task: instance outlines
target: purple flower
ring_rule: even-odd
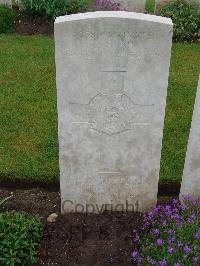
[[[171,237],[168,239],[168,243],[171,244],[175,241],[176,238],[175,237]]]
[[[151,224],[150,222],[146,222],[145,224],[148,228],[149,226],[150,228]]]
[[[184,211],[188,209],[188,206],[184,204],[185,205],[181,205],[181,210]]]
[[[133,251],[131,254],[132,258],[136,258],[138,256],[138,252],[137,251]]]
[[[174,199],[173,198],[172,203],[175,205],[179,204],[179,200],[178,199]]]
[[[171,206],[170,205],[166,205],[165,208],[166,211],[169,212],[171,211]]]
[[[116,11],[120,10],[120,3],[116,3],[111,1],[112,0],[97,0],[89,6],[91,7],[89,8],[95,9],[92,11],[101,10],[108,11],[113,10],[111,11]]]
[[[200,201],[199,200],[197,201],[192,202],[193,205],[196,206],[200,206]]]
[[[176,223],[177,227],[182,227],[183,225],[182,221],[179,221]]]
[[[139,255],[137,258],[137,265],[141,265],[142,259]]]
[[[168,247],[168,253],[170,253],[170,254],[174,252],[174,248],[170,247]]]
[[[188,219],[187,217],[186,222],[189,223],[193,222],[193,219],[189,218]]]
[[[200,258],[197,257],[193,257],[192,260],[193,264],[196,265],[200,262]]]
[[[133,242],[138,242],[139,240],[139,236],[137,235],[133,238]]]
[[[160,266],[166,266],[167,264],[167,260],[165,259],[163,259],[159,261]]]
[[[167,226],[167,224],[168,224],[166,220],[165,219],[162,223],[163,226]]]
[[[174,266],[182,266],[182,263],[181,265],[178,261],[178,263],[175,263]]]
[[[181,247],[183,245],[182,241],[178,241],[177,244],[178,247]]]
[[[174,214],[176,215],[172,215],[171,218],[175,220],[180,221],[182,220],[182,217],[178,214]]]
[[[182,195],[183,200],[187,202],[188,201],[190,201],[190,196],[188,195]]]
[[[159,238],[158,240],[157,238],[157,245],[160,246],[163,244],[163,240]]]
[[[173,229],[171,229],[167,231],[169,232],[167,233],[171,234],[175,234],[177,232]]]
[[[187,253],[191,252],[192,250],[187,244],[184,248],[184,251]]]
[[[154,235],[158,235],[160,232],[160,230],[158,229],[153,229],[152,232]]]
[[[178,208],[174,208],[173,211],[173,212],[177,212],[175,213],[179,212]]]
[[[156,265],[156,260],[152,259],[149,255],[147,258],[147,261],[152,265]]]
[[[152,213],[152,216],[154,216],[158,214],[160,207],[161,206],[158,206],[154,208],[151,213]]]
[[[199,228],[194,236],[196,239],[200,239],[200,230]]]

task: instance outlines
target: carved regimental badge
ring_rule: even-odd
[[[134,104],[130,98],[125,94],[101,94],[101,93],[92,98],[88,105],[88,120],[89,118],[88,124],[89,128],[90,128],[104,134],[111,135],[122,132],[132,129],[133,119],[135,114],[134,109]]]
[[[97,131],[102,134],[105,134],[110,136],[115,134],[124,132],[129,130],[133,130],[135,126],[140,125],[151,125],[148,123],[135,123],[134,118],[136,114],[136,105],[145,106],[153,106],[149,105],[135,104],[133,101],[124,91],[123,78],[124,80],[124,71],[108,71],[103,73],[102,81],[106,82],[106,84],[109,84],[109,89],[103,93],[99,93],[92,98],[87,104],[79,103],[71,103],[69,104],[82,106],[84,109],[83,113],[87,115],[86,121],[79,122],[77,121],[72,123],[77,124],[86,124],[88,129]]]

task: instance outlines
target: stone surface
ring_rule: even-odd
[[[57,218],[58,218],[58,215],[55,213],[50,214],[47,218],[47,222],[50,223],[55,223]]]
[[[57,18],[55,24],[56,70],[58,106],[59,148],[61,184],[62,212],[77,211],[83,211],[98,212],[104,209],[122,210],[122,204],[126,209],[128,203],[134,205],[135,210],[147,210],[156,203],[157,195],[161,151],[170,58],[172,37],[172,24],[171,19],[137,13],[119,11],[115,12],[107,11],[72,15]],[[129,206],[130,210],[134,209]]]
[[[0,0],[0,4],[4,4],[10,6],[12,6],[12,0]]]
[[[146,0],[115,0],[115,2],[120,3],[120,6],[122,10],[134,12],[142,12],[142,14],[145,10],[145,8]]]
[[[189,138],[186,156],[185,163],[182,180],[181,189],[181,193],[180,191],[181,196],[184,195],[196,196],[200,196],[200,76],[197,91],[194,109]]]

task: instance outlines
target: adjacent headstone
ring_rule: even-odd
[[[116,12],[109,11],[70,15],[57,18],[55,24],[56,70],[58,106],[59,148],[62,213],[73,211],[94,212],[98,213],[104,210],[147,210],[156,204],[158,186],[163,130],[172,39],[172,19],[144,14],[120,11]]]
[[[15,0],[16,7],[17,5],[19,9],[19,10],[23,10],[24,8],[22,3],[21,0]]]
[[[200,197],[200,76],[197,91],[195,104],[194,108],[193,115],[190,132],[188,144],[186,156],[185,163],[182,180],[181,188],[180,197],[189,195],[191,198],[196,197]]]
[[[145,10],[145,8],[146,0],[117,0],[114,2],[120,3],[120,7],[122,10],[134,12],[139,12],[143,13]]]
[[[12,0],[0,0],[0,4],[8,5],[8,6],[12,7]]]

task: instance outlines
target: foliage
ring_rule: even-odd
[[[0,264],[13,266],[16,265],[30,265],[38,263],[37,254],[39,245],[41,238],[42,232],[41,228],[42,228],[40,219],[36,216],[30,216],[30,214],[14,212],[10,212],[0,213]]]
[[[119,11],[120,9],[120,3],[114,2],[110,0],[96,0],[95,2],[88,6],[87,11]]]
[[[177,199],[173,199],[171,205],[163,206],[159,205],[150,212],[144,215],[144,226],[139,230],[133,230],[133,241],[134,249],[132,253],[132,260],[138,264],[136,265],[159,265],[163,266],[168,265],[179,266],[196,265],[200,265],[200,198],[192,202],[187,200],[182,206]]]
[[[155,3],[156,0],[146,0],[146,3],[145,8],[147,13],[154,13]]]
[[[66,12],[67,10],[66,14],[72,14],[84,12],[86,10],[87,6],[86,2],[82,0],[83,1],[79,0],[68,0],[66,6]]]
[[[120,10],[120,4],[114,2],[110,0],[96,0],[94,3],[89,0],[22,0],[22,3],[26,12],[34,19],[35,18],[41,18],[46,19],[50,22],[54,22],[55,18],[62,15],[79,13],[81,12],[102,10],[107,11],[116,11]]]
[[[198,8],[194,5],[192,5],[188,3],[184,0],[179,0],[175,1],[168,1],[161,9],[157,11],[157,14],[162,16],[169,17],[172,19],[174,26],[174,33],[173,37],[174,41],[179,42],[190,42],[199,40],[200,24],[200,8]]]
[[[82,0],[21,0],[23,6],[28,15],[32,18],[41,18],[46,19],[50,22],[54,21],[56,17],[68,14],[77,13],[81,11],[81,10],[85,8],[85,3],[80,1]]]
[[[0,3],[0,34],[3,33],[9,33],[14,31],[14,25],[16,18],[17,20],[17,16],[16,14],[11,8],[6,5],[1,5]]]

